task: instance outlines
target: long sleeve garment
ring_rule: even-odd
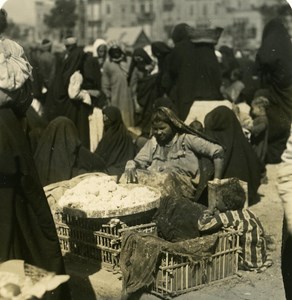
[[[199,163],[198,156],[206,156],[212,158],[223,157],[224,151],[220,145],[212,143],[200,137],[189,134],[176,134],[172,141],[164,147],[159,145],[154,137],[147,142],[137,155],[134,160],[140,167],[153,171],[160,172],[174,172],[194,178],[199,176]]]

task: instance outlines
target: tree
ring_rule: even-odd
[[[64,38],[67,35],[72,34],[72,31],[75,26],[77,18],[76,9],[76,4],[74,0],[56,0],[55,5],[51,10],[49,15],[45,15],[44,21],[46,25],[50,28],[54,29],[58,29],[60,33],[60,38]]]

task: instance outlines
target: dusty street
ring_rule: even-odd
[[[262,200],[251,208],[259,217],[263,224],[267,234],[270,238],[269,247],[274,263],[271,267],[264,272],[259,274],[248,272],[241,272],[241,276],[239,276],[216,283],[211,284],[197,291],[182,295],[173,299],[218,300],[233,300],[237,299],[266,300],[280,300],[285,299],[284,294],[280,269],[281,230],[282,226],[282,208],[280,200],[277,193],[275,182],[277,169],[278,165],[271,165],[267,167],[268,175],[268,184],[261,186],[259,190]],[[118,275],[100,269],[98,265],[81,260],[76,261],[71,259],[66,259],[67,270],[71,277],[71,284],[74,300],[82,299],[87,300],[99,299],[104,300],[119,299],[121,288],[121,281]],[[158,298],[152,295],[142,295],[142,300],[153,300]]]

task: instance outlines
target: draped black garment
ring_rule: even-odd
[[[12,110],[8,109],[0,109],[0,171],[0,211],[1,215],[0,220],[0,261],[5,261],[11,259],[21,259],[28,263],[58,274],[64,274],[64,266],[55,226],[47,200],[41,185],[29,146],[26,137],[18,120]],[[70,299],[70,295],[64,289],[61,293],[57,293],[49,299]]]
[[[235,177],[248,183],[249,204],[254,204],[257,200],[257,190],[260,184],[261,170],[261,165],[252,147],[244,135],[240,124],[234,112],[228,108],[223,106],[219,106],[206,115],[204,122],[205,132],[207,134],[220,143],[225,148],[223,178],[230,178]]]
[[[261,87],[268,89],[268,98],[270,102],[270,106],[268,110],[269,129],[267,163],[278,163],[281,161],[280,157],[286,146],[286,142],[289,136],[291,116],[292,116],[292,64],[290,63],[292,60],[292,45],[288,32],[282,23],[281,20],[276,18],[267,23],[264,29],[262,39],[261,46],[257,52],[256,61],[256,67],[259,73],[261,80]]]

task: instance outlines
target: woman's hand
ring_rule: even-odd
[[[126,165],[125,170],[126,175],[127,183],[138,183],[138,179],[136,169],[136,165],[135,161],[131,160],[129,160]]]

